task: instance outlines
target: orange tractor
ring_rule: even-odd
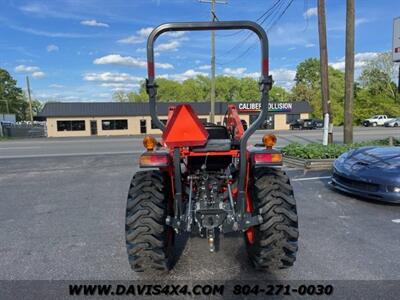
[[[143,141],[146,150],[140,157],[140,168],[146,169],[135,174],[131,182],[128,196],[126,214],[126,244],[130,265],[134,271],[159,270],[170,270],[174,262],[174,247],[175,235],[190,232],[206,238],[210,252],[215,251],[215,243],[217,235],[229,232],[243,232],[250,261],[258,269],[268,270],[292,266],[296,258],[298,235],[298,228],[296,204],[289,178],[282,169],[282,154],[273,148],[277,138],[271,134],[266,134],[262,139],[262,144],[248,146],[248,139],[267,118],[268,94],[273,82],[268,70],[268,41],[265,31],[256,23],[248,21],[228,21],[226,22],[199,22],[162,24],[153,30],[148,39],[147,47],[148,77],[146,84],[152,121],[163,133],[160,142],[151,136],[146,136]],[[262,109],[257,119],[245,131],[235,105],[227,105],[227,113],[222,125],[201,122],[189,104],[182,104],[170,108],[166,125],[158,119],[156,108],[157,86],[155,81],[154,58],[154,42],[163,33],[172,31],[229,30],[248,29],[257,34],[261,43],[261,77],[259,83]]]

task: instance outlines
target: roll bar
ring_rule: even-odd
[[[246,154],[246,148],[248,139],[264,121],[266,119],[268,107],[268,92],[272,86],[272,79],[269,75],[268,46],[268,39],[265,30],[257,23],[250,21],[219,21],[217,22],[186,22],[168,23],[162,24],[155,28],[148,37],[147,46],[148,79],[146,81],[146,89],[149,96],[150,112],[152,120],[155,126],[164,132],[165,126],[159,119],[156,112],[156,104],[157,86],[155,82],[154,44],[157,39],[161,34],[172,31],[193,31],[216,30],[228,30],[247,29],[253,31],[259,38],[261,45],[261,76],[259,82],[261,97],[261,106],[262,108],[258,117],[244,133],[240,141],[240,166],[241,172],[245,172],[247,163]],[[241,210],[244,213],[244,186],[245,174],[239,177],[238,191],[239,190],[238,200],[240,200]]]

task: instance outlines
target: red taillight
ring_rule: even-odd
[[[143,154],[140,158],[140,167],[165,167],[169,165],[169,156],[166,154],[161,154],[163,155],[157,154]]]
[[[282,160],[282,154],[280,153],[254,153],[253,156],[253,160],[255,164],[274,163],[280,163]]]

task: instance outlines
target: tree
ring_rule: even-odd
[[[238,79],[232,76],[217,76],[216,79],[216,99],[219,100],[230,102],[234,101],[238,98],[239,94],[240,86],[240,79]]]
[[[20,105],[23,98],[23,93],[21,88],[17,87],[15,78],[14,80],[7,70],[0,68],[0,112],[18,113],[17,109]]]
[[[314,58],[308,58],[302,62],[297,66],[295,79],[296,85],[301,84],[303,84],[309,88],[314,89],[319,88],[320,86],[320,64],[318,59]]]
[[[237,100],[239,101],[254,102],[258,102],[260,98],[260,94],[258,84],[256,80],[255,79],[248,77],[244,77],[246,78],[241,78],[239,85],[239,91]]]
[[[17,83],[15,79],[11,76],[7,70],[0,68],[0,112],[8,112],[16,115],[16,119],[19,121],[27,119],[28,115],[28,109],[29,105],[27,100],[21,88],[17,87]]]
[[[205,76],[200,75],[180,82],[160,77],[156,81],[158,86],[157,95],[157,99],[160,101],[182,102],[181,101],[193,102],[210,101],[210,79]],[[216,90],[217,100],[230,102],[233,101],[251,101],[255,102],[259,101],[260,95],[258,83],[255,79],[249,77],[239,78],[231,76],[216,76]],[[114,101],[121,102],[144,102],[148,101],[148,96],[146,92],[145,84],[143,81],[138,91],[133,91],[126,93],[122,91],[118,91],[113,94]],[[284,89],[278,86],[274,86],[270,92],[272,101],[288,101],[291,95]]]
[[[113,93],[113,100],[117,102],[127,102],[129,101],[128,94],[124,93],[122,90],[118,90]]]
[[[378,54],[375,58],[368,62],[364,68],[362,73],[359,79],[362,86],[369,89],[371,93],[375,94],[380,93],[385,95],[388,97],[395,99],[397,91],[395,82],[394,82],[397,75],[396,72],[397,71],[395,63],[392,61],[392,57],[390,52],[384,52]]]
[[[288,97],[293,101],[303,100],[309,102],[313,109],[312,117],[323,119],[322,118],[321,92],[320,85],[320,67],[319,60],[315,58],[309,58],[300,63],[297,67],[295,79],[296,85],[292,88],[291,95]],[[329,66],[328,69],[330,95],[333,119],[333,124],[338,125],[343,124],[343,110],[344,88],[344,73]]]
[[[390,116],[396,116],[400,115],[400,108],[396,100],[396,85],[393,81],[395,77],[395,66],[391,59],[390,53],[379,53],[378,56],[366,64],[359,78],[359,84],[355,90],[355,101],[354,118],[356,123],[361,123],[363,119],[367,118],[375,114],[386,114]]]
[[[271,101],[280,102],[285,102],[289,101],[289,93],[283,88],[279,86],[274,85],[270,91],[269,93],[270,99]]]
[[[193,101],[195,102],[204,101],[207,95],[204,91],[204,89],[202,85],[202,82],[200,82],[194,78],[190,79],[188,79],[182,82],[182,94],[186,102],[187,101]]]

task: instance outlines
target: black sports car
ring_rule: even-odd
[[[343,154],[334,162],[331,186],[339,190],[359,196],[372,199],[393,202],[400,202],[400,147],[363,147],[358,149],[352,150]]]

